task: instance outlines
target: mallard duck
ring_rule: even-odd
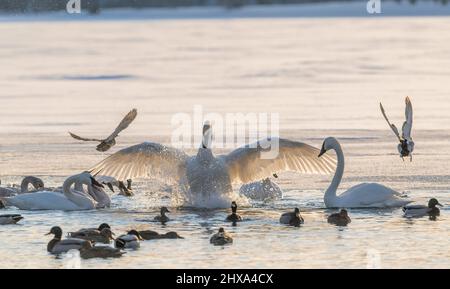
[[[19,214],[3,214],[5,215],[0,215],[0,225],[13,224],[15,224],[24,218]]]
[[[236,202],[234,200],[231,204],[231,208],[232,212],[231,214],[227,216],[226,221],[235,223],[236,222],[242,221],[242,217],[241,216],[237,214],[237,207],[238,207]]]
[[[80,254],[81,258],[85,259],[100,258],[118,258],[127,252],[124,252],[119,249],[108,246],[93,246],[91,242],[85,242],[80,250]]]
[[[280,223],[298,227],[305,222],[304,221],[304,220],[300,214],[300,210],[297,208],[295,208],[294,212],[291,212],[283,213],[280,218]]]
[[[426,215],[433,216],[439,216],[440,214],[440,209],[435,206],[440,206],[442,207],[443,205],[439,203],[437,199],[433,198],[428,201],[428,206],[422,205],[414,205],[406,206],[403,208],[404,216],[407,217],[421,217]]]
[[[111,229],[110,225],[106,223],[101,223],[98,228],[83,228],[77,231],[68,233],[70,234],[68,235],[75,238],[78,238],[77,235],[85,235],[86,233],[93,232],[98,233],[102,231],[103,229],[108,228],[106,229]]]
[[[154,219],[154,221],[161,222],[161,223],[165,223],[171,220],[166,216],[166,213],[170,213],[170,211],[166,208],[168,207],[162,207],[160,210],[160,215],[156,216]]]
[[[78,238],[91,241],[91,242],[96,243],[100,243],[109,244],[113,239],[114,241],[114,233],[108,228],[103,228],[101,231],[97,230],[87,230],[80,232],[70,233],[70,236],[74,238]]]
[[[330,215],[327,220],[329,222],[327,223],[334,224],[340,226],[345,226],[351,222],[351,220],[346,209],[341,209],[339,213],[335,213]]]
[[[115,239],[115,247],[117,248],[124,249],[128,248],[133,249],[138,249],[140,246],[140,240],[142,240],[142,238],[140,234],[136,230],[132,230],[127,233],[127,234],[119,236],[119,237]]]
[[[139,235],[145,240],[165,239],[185,239],[176,232],[169,232],[162,234],[159,233],[155,231],[149,230],[146,230],[142,231],[138,231]]]
[[[67,252],[70,250],[74,249],[78,250],[84,246],[88,246],[85,244],[91,242],[86,240],[75,238],[69,238],[62,240],[62,230],[59,226],[55,226],[51,228],[50,232],[45,235],[49,235],[53,234],[54,238],[48,243],[47,247],[47,251],[53,254],[59,254]]]
[[[211,244],[215,245],[220,246],[233,243],[233,238],[229,234],[225,232],[224,228],[220,227],[218,232],[211,237],[210,242]]]

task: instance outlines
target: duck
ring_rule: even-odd
[[[429,201],[427,206],[423,205],[411,205],[403,207],[404,216],[409,218],[414,217],[421,217],[426,215],[431,216],[439,216],[440,214],[440,209],[435,206],[439,206],[443,207],[436,198],[431,198]]]
[[[88,233],[94,232],[94,234],[100,232],[104,229],[107,228],[111,230],[111,228],[109,224],[107,223],[101,223],[98,228],[83,228],[77,231],[73,232],[69,232],[69,235],[74,237],[79,234],[85,235],[86,234],[90,234]]]
[[[0,225],[15,224],[17,223],[24,218],[24,217],[19,214],[2,214],[4,215],[0,215]]]
[[[97,194],[94,190],[94,186],[102,186],[88,173],[83,171],[83,173],[72,176],[66,179],[63,185],[63,193],[52,191],[41,191],[30,194],[22,194],[12,197],[2,198],[5,203],[5,205],[14,206],[22,210],[61,210],[65,211],[84,210],[89,210],[96,209],[98,204],[94,198]],[[73,189],[70,187],[74,184],[82,189],[82,185],[86,185],[88,189],[88,193],[81,189]]]
[[[225,231],[223,227],[219,228],[218,233],[214,234],[210,239],[210,243],[217,246],[221,246],[234,243],[233,242],[233,239],[231,235],[226,232]]]
[[[335,213],[330,215],[327,219],[328,223],[337,225],[338,226],[345,226],[352,222],[348,214],[347,210],[343,209],[341,209],[339,213]]]
[[[166,216],[166,213],[170,213],[170,211],[166,208],[168,207],[161,207],[160,211],[160,215],[156,216],[155,215],[154,221],[158,222],[165,223],[171,220]]]
[[[142,231],[138,231],[139,234],[143,240],[147,240],[164,239],[184,239],[184,237],[181,237],[177,232],[173,232],[173,231],[162,234],[159,233],[155,231],[149,230],[146,230]]]
[[[73,238],[77,238],[91,241],[93,243],[99,243],[110,244],[111,240],[114,240],[114,234],[111,230],[110,228],[103,228],[99,231],[100,230],[89,230],[78,232],[74,232],[69,234],[69,236]]]
[[[104,152],[108,151],[111,148],[116,144],[116,140],[115,140],[119,135],[119,133],[125,129],[133,122],[137,115],[137,111],[136,109],[132,109],[122,120],[112,134],[105,139],[86,138],[82,137],[79,136],[70,132],[69,133],[70,136],[77,140],[86,141],[100,142],[100,143],[96,148],[97,151]]]
[[[302,224],[304,223],[304,219],[302,217],[298,208],[296,208],[295,207],[294,212],[291,212],[283,213],[280,218],[280,223],[292,226],[298,227]]]
[[[338,163],[336,171],[331,183],[324,195],[324,203],[327,208],[387,208],[402,207],[412,202],[412,201],[406,198],[403,198],[402,194],[392,189],[377,183],[362,183],[352,187],[343,193],[337,196],[337,189],[341,182],[343,176],[345,163],[344,156],[340,143],[335,137],[329,137],[324,140],[319,156],[320,157],[330,150],[335,150],[337,155]]]
[[[83,245],[80,249],[80,257],[84,259],[101,258],[119,258],[123,256],[126,252],[124,252],[119,249],[108,246],[94,246],[91,242],[87,242],[83,244]]]
[[[139,233],[135,230],[130,230],[128,233],[120,236],[115,239],[115,246],[116,248],[125,249],[136,249],[140,248],[140,240],[142,240],[142,238]]]
[[[52,254],[58,255],[59,254],[65,253],[69,251],[74,249],[79,250],[84,246],[86,246],[86,243],[90,243],[90,241],[76,238],[67,238],[62,241],[62,234],[63,232],[60,226],[55,226],[51,228],[50,232],[45,235],[54,235],[54,238],[48,243],[47,247],[47,251]]]
[[[405,117],[406,119],[402,127],[402,133],[401,137],[399,131],[395,125],[390,122],[386,114],[382,104],[380,102],[380,108],[383,115],[389,126],[394,133],[398,139],[400,143],[398,145],[398,152],[400,153],[400,157],[404,160],[404,157],[410,157],[410,161],[412,161],[412,153],[414,149],[414,142],[411,136],[413,121],[413,113],[412,104],[410,98],[406,96],[405,101]]]
[[[337,162],[331,157],[318,158],[319,149],[304,143],[276,137],[269,137],[239,148],[225,155],[215,156],[212,150],[212,122],[206,121],[203,126],[202,140],[196,155],[189,156],[183,151],[179,149],[153,142],[146,142],[122,149],[93,166],[89,171],[93,175],[103,175],[110,176],[118,180],[141,178],[152,178],[160,180],[167,185],[177,186],[189,197],[185,200],[192,206],[206,208],[225,208],[229,206],[230,196],[233,191],[233,184],[244,184],[270,177],[274,172],[293,171],[306,174],[329,174],[333,172]]]
[[[21,183],[20,189],[19,189],[15,187],[0,187],[0,197],[11,197],[16,195],[19,194],[29,193],[39,191],[44,189],[44,182],[40,178],[32,176],[27,176],[25,177],[24,177]],[[29,187],[30,183],[33,186],[34,190],[29,191]]]
[[[234,200],[231,204],[231,208],[232,212],[231,214],[227,216],[226,221],[235,223],[236,222],[242,221],[242,217],[241,216],[237,214],[237,204]]]
[[[243,195],[253,200],[265,201],[281,199],[283,198],[283,193],[282,189],[278,185],[278,184],[273,181],[269,178],[262,179],[264,180],[245,184],[241,187],[239,191],[241,195]]]

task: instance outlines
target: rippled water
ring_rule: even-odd
[[[119,139],[119,145],[111,151],[146,140],[170,143],[171,116],[178,112],[192,112],[193,105],[201,104],[207,112],[279,112],[281,135],[319,146],[325,136],[336,136],[341,140],[346,156],[346,169],[341,190],[365,181],[376,181],[405,192],[420,204],[435,196],[445,206],[437,220],[403,218],[401,210],[349,210],[352,222],[348,227],[339,228],[326,223],[326,216],[334,211],[325,210],[322,197],[332,177],[281,174],[278,182],[285,191],[285,199],[275,202],[253,203],[251,207],[240,208],[245,220],[235,228],[223,223],[227,210],[203,210],[188,208],[171,208],[173,221],[164,226],[142,220],[153,216],[162,204],[171,205],[170,197],[162,191],[160,183],[137,180],[133,199],[114,196],[112,209],[83,212],[30,212],[7,209],[0,213],[21,213],[25,218],[19,225],[0,226],[0,267],[39,267],[60,268],[74,265],[68,258],[57,259],[46,252],[47,233],[51,226],[60,225],[66,231],[108,222],[117,234],[131,228],[154,229],[162,232],[173,230],[184,236],[183,240],[144,241],[140,250],[129,252],[122,259],[81,261],[82,268],[273,268],[363,268],[367,266],[420,268],[450,267],[449,217],[450,159],[450,83],[450,22],[448,18],[410,18],[175,20],[160,21],[12,22],[0,23],[0,88],[1,111],[0,116],[0,175],[3,184],[20,182],[21,176],[33,174],[42,177],[49,186],[61,184],[65,177],[86,169],[108,155],[95,152],[93,144],[81,144],[66,136],[68,129],[83,135],[100,136],[108,131],[130,107],[138,107],[139,117]],[[416,152],[413,163],[401,161],[396,154],[396,144],[378,109],[378,102],[382,100],[393,121],[400,124],[403,114],[403,98],[411,95],[415,111],[415,130]],[[300,206],[305,223],[300,229],[278,225],[280,213]],[[235,244],[223,248],[209,245],[209,236],[222,225],[234,235]]]

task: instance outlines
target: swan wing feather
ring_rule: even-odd
[[[261,140],[254,144],[245,146],[237,149],[228,154],[220,157],[224,160],[227,165],[230,178],[233,183],[248,183],[254,181],[263,179],[272,175],[273,173],[283,171],[294,171],[306,174],[328,174],[334,171],[336,167],[336,161],[333,157],[325,155],[320,158],[318,157],[320,150],[307,144],[286,139],[278,138],[278,154],[273,158],[265,159],[261,157],[261,154],[266,151],[268,139]],[[273,137],[269,142],[277,141]]]
[[[118,180],[124,180],[142,177],[147,178],[158,178],[167,182],[178,182],[185,174],[185,164],[188,157],[185,153],[177,149],[162,145],[157,143],[147,142],[141,144],[135,145],[121,150],[111,155],[90,169],[91,175],[103,175],[112,177]]]
[[[411,134],[413,122],[413,111],[412,104],[409,98],[410,97],[406,97],[405,102],[406,106],[405,107],[405,121],[402,128],[402,135],[403,139],[411,140]]]

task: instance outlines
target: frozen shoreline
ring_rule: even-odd
[[[381,10],[381,14],[369,14],[366,9],[366,0],[356,2],[340,3],[323,3],[279,5],[262,5],[246,6],[236,9],[228,9],[221,7],[193,7],[171,8],[152,8],[138,9],[126,8],[108,9],[102,10],[100,14],[96,15],[89,15],[85,10],[80,14],[69,14],[65,12],[51,12],[31,14],[5,14],[0,13],[0,22],[17,21],[93,21],[118,20],[164,20],[187,19],[217,19],[262,18],[290,18],[303,17],[307,18],[316,17],[382,17],[435,16],[450,16],[450,5],[442,5],[441,3],[429,2],[419,2],[413,5],[407,2],[395,3],[397,2],[382,2]]]

